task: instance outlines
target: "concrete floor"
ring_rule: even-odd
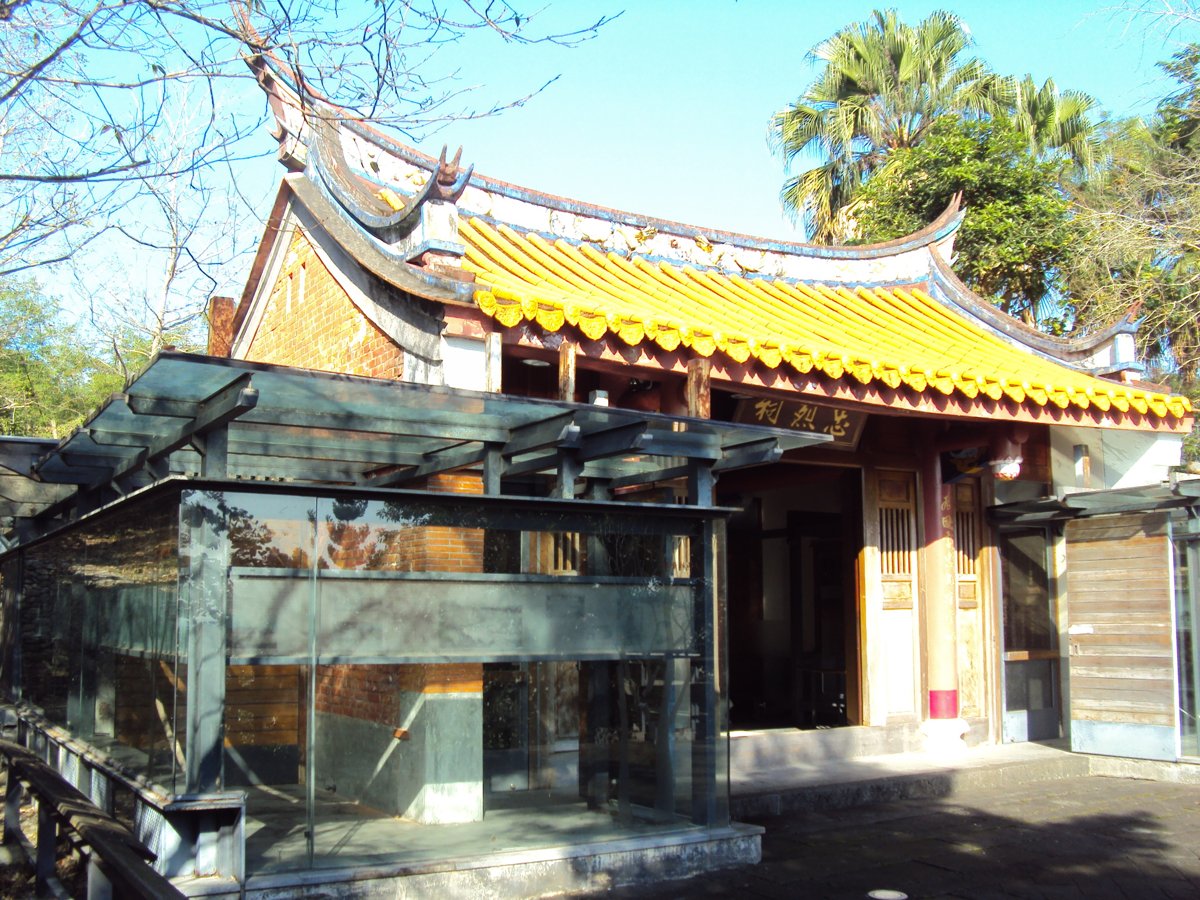
[[[398,819],[319,790],[316,798],[314,867],[329,868],[365,865],[408,865],[494,853],[630,838],[703,831],[682,818],[665,823],[637,817],[625,824],[620,823],[614,810],[588,810],[584,802],[533,792],[517,795],[526,802],[514,802],[505,796],[503,808],[489,808],[483,821],[449,826],[426,826]],[[303,787],[249,787],[247,791],[246,843],[246,870],[252,876],[307,867]]]
[[[911,898],[1080,898],[1123,898],[1200,898],[1200,785],[1074,774],[1060,779],[1007,784],[967,784],[954,787],[949,795],[899,800],[849,808],[800,810],[782,815],[753,816],[750,821],[765,827],[763,862],[696,878],[582,896],[659,900],[699,897],[792,898],[867,898],[872,891],[891,890]]]

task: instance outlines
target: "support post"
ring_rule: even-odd
[[[968,728],[959,715],[958,678],[957,606],[954,579],[954,523],[952,490],[942,483],[940,455],[936,450],[929,450],[923,466],[922,504],[925,544],[924,590],[928,701],[928,716],[923,726],[927,749],[937,752],[952,752],[966,748],[962,738]]]
[[[501,494],[502,479],[504,466],[504,459],[501,449],[497,447],[489,447],[486,452],[483,467],[483,491],[485,495],[493,496]]]
[[[38,798],[36,854],[36,876],[35,889],[38,896],[46,896],[49,892],[49,880],[54,876],[57,851],[57,824],[48,801]]]
[[[23,788],[21,782],[16,776],[11,765],[8,765],[3,828],[3,844],[20,844],[20,808],[23,795]]]
[[[87,900],[112,900],[113,896],[112,884],[101,868],[96,855],[93,853],[88,855],[86,895]]]
[[[711,360],[703,357],[688,359],[687,368],[687,386],[686,391],[687,415],[696,418],[711,418]]]
[[[502,347],[503,337],[499,331],[487,333],[484,340],[485,356],[485,391],[492,393],[499,393],[502,389]]]
[[[715,537],[713,521],[706,519],[699,535],[691,542],[690,574],[694,584],[694,624],[699,656],[693,663],[694,668],[691,691],[692,704],[696,710],[692,754],[692,819],[697,825],[712,826],[721,824],[717,802],[719,760],[724,758],[717,745],[721,738],[717,688],[717,667],[721,661],[717,654],[718,625],[716,621],[717,575],[714,556]],[[710,462],[691,461],[688,474],[688,503],[695,506],[712,506],[714,497],[715,480]]]
[[[228,428],[223,425],[205,434],[203,441],[203,453],[201,467],[201,476],[208,478],[224,478],[227,474],[228,448]]]
[[[586,801],[589,809],[601,809],[609,800],[611,773],[610,745],[600,737],[611,731],[616,662],[602,660],[584,660],[579,663],[580,712],[578,780],[580,794]],[[598,534],[590,533],[586,537],[588,573],[593,576],[611,574],[611,567],[607,546]],[[593,481],[588,487],[587,496],[594,500],[610,499],[611,494],[606,483]]]
[[[576,390],[576,350],[575,345],[563,342],[558,349],[558,399],[574,403]]]
[[[185,757],[186,790],[191,793],[221,790],[223,767],[223,728],[225,707],[227,574],[229,562],[227,513],[219,495],[194,491],[185,501],[184,519],[190,532],[188,536],[187,603],[181,606],[190,618],[188,631],[186,712],[187,724]]]

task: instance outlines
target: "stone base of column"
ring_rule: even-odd
[[[957,755],[966,751],[967,747],[964,737],[970,729],[968,723],[961,718],[927,719],[921,726],[921,732],[925,740],[925,749],[927,753],[938,755]]]

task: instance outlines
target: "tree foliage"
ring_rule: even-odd
[[[123,387],[123,379],[110,367],[103,365],[78,328],[67,324],[56,303],[39,292],[33,283],[10,280],[0,282],[0,434],[60,437],[77,425],[110,393]]]
[[[805,156],[816,159],[811,169],[787,180],[780,195],[785,209],[803,218],[809,238],[821,244],[848,239],[840,215],[892,154],[919,146],[942,117],[953,116],[967,120],[1007,119],[1035,157],[1069,158],[1081,172],[1090,166],[1094,155],[1094,129],[1090,116],[1096,101],[1081,92],[1060,90],[1050,78],[1039,87],[1029,75],[1020,80],[994,74],[979,59],[964,57],[972,41],[964,23],[951,13],[935,12],[916,26],[905,25],[894,10],[874,11],[872,19],[845,27],[813,50],[811,56],[825,65],[818,77],[795,103],[774,115],[769,133],[788,166]]]
[[[1056,275],[1077,236],[1068,199],[1061,193],[1062,163],[1035,159],[1028,151],[1025,136],[1006,119],[964,120],[947,115],[936,122],[919,145],[895,151],[884,166],[863,186],[849,212],[861,241],[872,242],[893,239],[921,229],[946,209],[955,194],[961,193],[967,212],[955,242],[956,271],[973,290],[995,301],[1003,310],[1049,330],[1061,330],[1063,324],[1043,302],[1054,292]]]
[[[1160,374],[1175,374],[1183,390],[1196,381],[1200,354],[1200,46],[1191,45],[1180,50],[1163,68],[1181,82],[1179,90],[1163,99],[1150,122],[1132,121],[1113,124],[1105,138],[1103,171],[1077,198],[1081,235],[1069,274],[1081,328],[1101,327],[1135,308],[1143,322],[1138,334],[1144,356]]]
[[[825,63],[822,72],[795,102],[773,116],[770,135],[788,165],[804,154],[816,155],[822,162],[786,182],[780,196],[786,209],[803,216],[810,239],[826,243],[835,237],[835,212],[851,201],[867,177],[881,165],[891,151],[917,146],[938,117],[948,112],[985,112],[997,108],[1000,84],[979,59],[964,57],[972,39],[959,18],[947,12],[936,11],[915,27],[903,24],[895,10],[875,11],[871,19],[847,26],[813,49],[810,56]]]

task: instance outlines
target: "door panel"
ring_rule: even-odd
[[[1049,550],[1048,535],[1044,527],[1007,530],[1000,534],[1000,548],[1003,612],[1004,707],[1003,738],[1006,743],[1058,738],[1061,733],[1061,699],[1055,602],[1050,589]]]

